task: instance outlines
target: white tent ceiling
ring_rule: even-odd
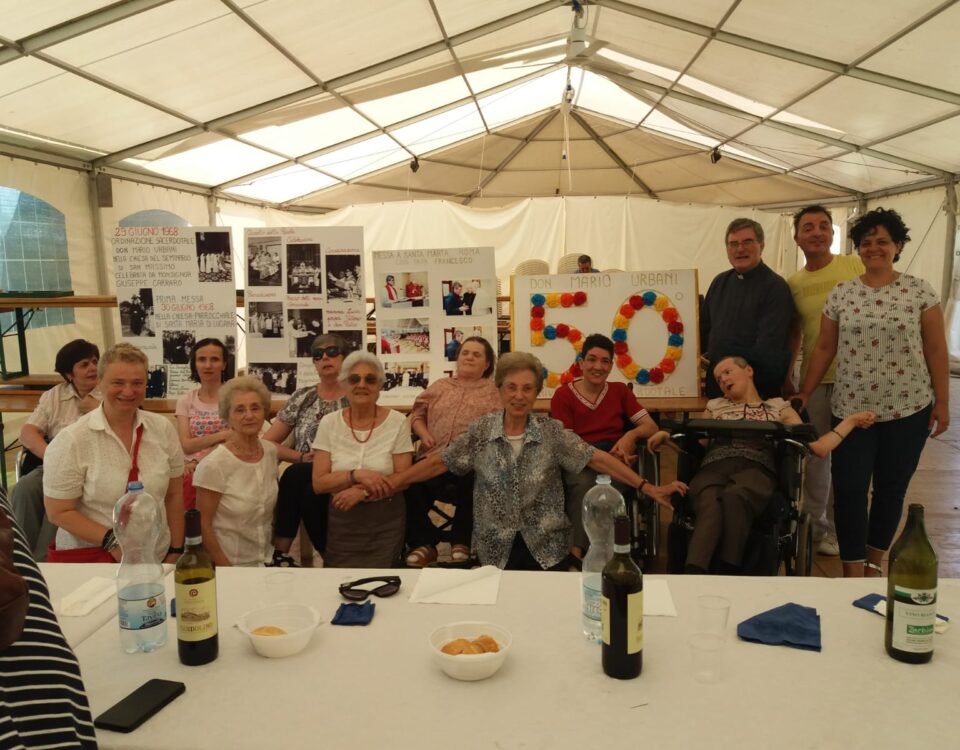
[[[569,0],[354,0],[337,4],[312,0],[0,0],[0,152],[128,175],[151,175],[208,189],[216,195],[323,211],[358,203],[442,197],[475,206],[503,205],[523,196],[639,194],[669,201],[761,206],[868,195],[909,185],[953,180],[960,170],[960,49],[954,42],[960,16],[958,0],[844,0],[685,0],[594,0],[577,16]]]

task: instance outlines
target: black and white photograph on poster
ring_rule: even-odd
[[[156,336],[156,328],[154,316],[154,301],[152,288],[139,288],[128,299],[122,300],[118,304],[121,322],[122,336],[127,337]]]
[[[327,297],[328,301],[338,300],[356,302],[364,302],[365,298],[362,280],[360,274],[360,256],[352,254],[331,254],[326,256],[327,286]]]
[[[223,337],[223,342],[227,350],[227,359],[225,372],[227,380],[236,375],[237,340],[235,335],[230,334]]]
[[[230,236],[229,231],[216,232],[208,231],[195,232],[196,240],[196,252],[200,282],[224,282],[232,280],[232,261],[230,247]]]
[[[278,338],[283,336],[284,330],[284,325],[282,303],[278,301],[248,303],[247,330],[248,337],[257,338]]]
[[[427,355],[430,350],[430,343],[429,320],[425,319],[411,318],[384,322],[381,329],[380,346],[380,354]]]
[[[444,313],[449,316],[461,316],[469,314],[470,308],[465,298],[466,288],[463,282],[458,280],[443,280],[442,285],[443,305]]]
[[[471,279],[463,281],[463,301],[469,309],[463,314],[474,316],[489,315],[493,313],[496,300],[496,283],[494,279]]]
[[[319,243],[292,243],[287,245],[287,294],[320,294],[322,290],[321,275],[322,271],[321,258],[321,248]]]
[[[423,389],[429,385],[429,364],[425,362],[400,362],[396,363],[385,363],[385,382],[382,390],[385,392],[405,388]]]
[[[146,398],[163,398],[166,396],[167,384],[167,365],[154,365],[149,368],[146,390]]]
[[[364,336],[363,332],[356,330],[330,330],[326,333],[339,336],[344,339],[348,346],[348,350],[345,354],[360,350],[363,345]]]
[[[187,365],[195,343],[195,334],[191,331],[164,330],[163,335],[163,363],[170,364]]]
[[[297,365],[293,363],[250,363],[248,367],[248,374],[261,380],[271,394],[284,395],[290,395],[297,389]]]
[[[479,326],[474,326],[470,327],[464,326],[465,327],[447,328],[444,329],[444,359],[449,362],[456,362],[460,348],[465,339],[474,336],[483,337],[483,329]]]
[[[247,249],[247,286],[268,287],[278,287],[282,286],[281,267],[281,239],[278,235],[268,237],[253,237],[249,238]]]
[[[315,308],[309,309],[288,309],[288,328],[287,335],[289,342],[289,357],[310,357],[311,345],[314,339],[323,332],[323,310]]]
[[[378,275],[375,280],[376,288],[376,297],[378,305],[385,308],[423,307],[429,305],[428,280],[427,271],[405,272],[397,271]]]

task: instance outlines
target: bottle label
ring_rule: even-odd
[[[634,654],[641,652],[643,644],[643,591],[628,594],[627,598],[626,639],[627,653]],[[610,605],[609,598],[601,594],[601,615],[603,634],[602,632],[603,643],[609,646],[611,642],[610,625]]]
[[[216,587],[215,579],[200,583],[192,584],[176,584],[178,639],[185,641],[198,641],[205,640],[217,634],[218,630]]]
[[[164,590],[162,584],[136,584],[124,588],[120,591],[118,601],[118,611],[120,628],[124,630],[144,630],[164,623],[167,615]]]
[[[601,574],[597,573],[584,576],[582,584],[582,613],[584,617],[597,622],[601,622],[602,616],[601,596],[602,586],[602,581]]]
[[[936,619],[936,609],[937,589],[917,589],[895,586],[894,591],[892,635],[892,646],[899,650],[914,653],[926,653],[932,651],[934,630]]]

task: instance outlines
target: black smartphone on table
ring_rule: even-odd
[[[158,679],[151,679],[97,717],[94,721],[94,727],[127,733],[131,732],[185,691],[185,683]]]

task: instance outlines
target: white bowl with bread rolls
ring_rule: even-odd
[[[445,674],[455,679],[465,681],[473,681],[485,679],[495,674],[505,661],[512,642],[512,637],[509,631],[498,625],[487,622],[455,622],[438,627],[429,635],[429,641],[434,660]]]
[[[247,635],[254,649],[259,655],[270,658],[281,658],[297,654],[307,646],[320,621],[319,613],[311,607],[297,604],[277,604],[250,611],[241,616],[236,627]]]

